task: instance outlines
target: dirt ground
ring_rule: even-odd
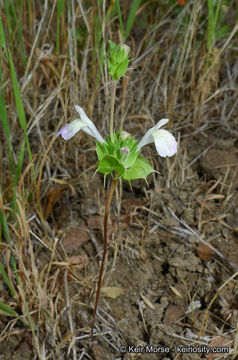
[[[118,214],[119,201],[113,200],[110,222],[110,241],[101,297],[95,325],[97,330],[93,355],[89,335],[93,302],[93,291],[91,287],[95,285],[99,266],[98,250],[102,249],[102,232],[103,204],[105,197],[103,186],[103,178],[99,175],[91,179],[93,172],[87,176],[84,187],[75,185],[76,192],[72,195],[69,190],[63,190],[63,197],[54,207],[48,222],[58,224],[57,236],[59,252],[58,257],[62,263],[62,256],[69,262],[68,273],[68,283],[72,318],[75,328],[77,353],[86,354],[78,359],[145,359],[215,359],[219,355],[195,353],[214,346],[223,347],[233,347],[238,312],[237,301],[237,284],[234,279],[228,280],[238,268],[238,229],[237,166],[238,162],[237,139],[226,136],[219,140],[219,128],[214,136],[214,130],[204,138],[200,136],[195,139],[182,134],[180,146],[180,160],[186,154],[188,165],[199,154],[208,148],[206,153],[185,170],[180,169],[176,181],[169,177],[169,170],[174,167],[180,168],[181,164],[177,159],[161,160],[157,169],[161,173],[149,176],[148,185],[142,181],[136,181],[132,184],[133,192],[128,185],[124,184],[120,206],[120,218]],[[1,345],[0,353],[2,359],[33,359],[32,334],[20,328]],[[68,334],[66,309],[60,309],[56,320],[61,330],[61,342],[57,342],[57,334],[53,334],[54,322],[42,340],[46,348],[56,355],[58,350],[59,359],[72,357],[62,350],[72,335]],[[52,273],[57,272],[54,285],[57,296],[64,296],[63,285],[64,272],[52,264]],[[41,269],[50,261],[52,254],[41,247],[36,265]],[[178,351],[178,347],[185,349],[189,346],[194,346],[194,352],[183,353]],[[218,254],[202,243],[201,239],[218,249]],[[154,149],[149,147],[147,151],[149,156],[153,154]],[[128,352],[123,354],[124,348],[119,352],[120,346],[126,347]],[[146,348],[147,345],[154,345],[153,350]],[[61,256],[62,248],[68,253]],[[158,346],[163,353],[158,354]],[[39,331],[43,325],[39,323]]]

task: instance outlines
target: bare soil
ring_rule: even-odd
[[[58,258],[62,260],[63,255],[68,263],[68,283],[72,318],[75,328],[77,353],[82,353],[85,348],[85,358],[108,359],[216,359],[214,354],[181,353],[176,349],[180,346],[187,347],[192,345],[196,347],[223,346],[232,347],[238,314],[237,291],[234,280],[230,280],[226,286],[221,287],[238,268],[238,220],[237,175],[238,153],[235,139],[228,137],[220,141],[212,134],[207,133],[206,139],[181,137],[180,151],[186,154],[188,163],[207,148],[207,152],[190,166],[174,180],[169,178],[169,170],[173,166],[179,166],[177,160],[160,160],[159,173],[149,177],[149,187],[142,181],[132,182],[133,192],[128,185],[124,184],[121,202],[113,200],[110,222],[110,241],[103,285],[108,291],[107,296],[102,293],[95,326],[97,330],[94,342],[94,352],[89,338],[94,293],[99,265],[99,254],[102,248],[102,224],[105,193],[102,176],[98,175],[93,179],[88,175],[84,186],[79,187],[75,186],[76,191],[73,197],[69,190],[63,190],[63,196],[53,208],[49,221],[58,225],[59,251]],[[1,343],[0,354],[3,359],[33,359],[32,335],[19,325],[18,330]],[[57,322],[61,330],[61,341],[57,341],[57,334],[53,334],[54,320],[46,335],[41,336],[47,350],[51,349],[53,358],[59,353],[59,358],[73,358],[63,351],[68,336],[67,317],[66,309],[59,310]],[[54,265],[52,269],[55,279],[55,295],[64,297],[63,284],[63,270],[59,270],[56,275]],[[41,270],[50,261],[51,252],[41,248],[36,264]],[[201,238],[214,247],[223,255],[223,258],[201,242]],[[156,346],[152,352],[145,353],[146,344]],[[119,351],[121,345],[125,346],[130,353],[123,353]],[[117,298],[112,299],[114,287],[118,290]],[[161,350],[170,352],[157,354],[159,345]],[[120,202],[120,216],[117,215]],[[39,323],[39,332],[43,325]],[[4,327],[4,319],[0,326]],[[153,151],[152,146],[148,151]]]

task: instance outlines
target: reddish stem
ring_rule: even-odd
[[[94,326],[99,298],[100,292],[103,273],[105,260],[107,251],[107,240],[108,242],[107,233],[108,217],[112,198],[114,191],[118,181],[118,179],[114,177],[114,178],[111,183],[108,191],[105,205],[104,218],[104,245],[103,252],[100,269],[98,281],[97,285],[97,289],[94,307],[92,320],[91,331],[91,338],[92,346],[94,341],[93,332]]]

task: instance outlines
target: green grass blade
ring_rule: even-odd
[[[9,228],[4,214],[0,208],[0,224],[1,226],[0,231],[2,228],[3,232],[3,233],[9,245],[11,242],[11,240]],[[11,283],[3,267],[2,263],[0,263],[0,272],[1,272],[3,277],[11,292],[14,297],[17,297],[17,295],[15,292],[14,288],[13,288]],[[11,255],[11,257],[10,261],[15,273],[16,279],[18,282],[17,268],[15,259],[13,255]]]
[[[0,117],[3,128],[4,131],[7,138],[8,147],[10,164],[12,175],[13,177],[14,171],[14,167],[13,154],[12,147],[10,139],[10,130],[8,122],[7,114],[6,110],[4,92],[3,93],[2,83],[2,79],[1,68],[0,70],[0,87],[1,85],[0,94]]]
[[[4,0],[4,5],[3,10],[5,10],[7,21],[7,25],[9,37],[9,41],[10,49],[13,49],[13,45],[17,44],[17,51],[21,58],[22,58],[24,66],[26,66],[26,56],[23,38],[22,23],[22,18],[23,18],[22,14],[24,7],[24,5],[23,0],[16,2],[15,1],[15,6],[18,7],[18,13],[19,11],[18,15],[14,6],[14,1],[10,1]]]
[[[9,245],[10,243],[11,245],[11,240],[9,228],[4,214],[0,208],[0,224],[3,231],[3,233]],[[10,262],[13,268],[17,282],[18,282],[18,275],[16,261],[13,254],[11,254]],[[14,193],[13,198],[14,196],[14,200],[13,207],[16,202],[16,197],[15,190],[14,188]],[[14,211],[18,211],[17,204],[16,205],[16,210]]]
[[[126,41],[127,38],[130,32],[134,22],[135,21],[136,13],[140,5],[141,1],[142,0],[134,0],[131,6],[131,8],[128,17],[126,27],[126,29],[124,41]]]
[[[214,32],[215,32],[217,24],[218,24],[218,21],[220,13],[221,4],[221,0],[218,0],[214,13]]]
[[[17,34],[17,39],[19,43],[18,50],[18,52],[23,62],[24,67],[26,68],[27,64],[27,59],[24,42],[23,37],[23,28],[22,23],[24,7],[23,0],[21,0],[20,3],[19,13],[18,14],[16,20],[18,33]]]
[[[17,317],[20,316],[16,313],[18,312],[16,312],[9,307],[7,305],[0,301],[0,314],[3,314],[9,316]]]
[[[24,132],[26,144],[30,161],[32,161],[32,156],[29,142],[27,134],[26,119],[25,113],[21,96],[20,89],[18,83],[14,66],[12,58],[10,51],[8,52],[9,58],[9,62],[11,75],[13,88],[14,96],[18,115],[20,124]]]
[[[212,53],[212,48],[214,45],[215,40],[219,38],[220,34],[224,33],[227,31],[227,27],[226,27],[222,29],[222,26],[216,33],[216,29],[219,23],[221,6],[221,0],[217,0],[219,1],[215,2],[212,0],[207,0],[208,8],[208,19],[207,40],[207,67],[209,66],[211,51]],[[221,31],[221,32],[218,31],[222,30]]]
[[[207,67],[208,67],[210,59],[211,47],[213,42],[214,36],[214,7],[213,0],[208,0],[208,20],[207,39],[207,59],[206,63]]]
[[[14,298],[17,298],[17,295],[14,288],[11,283],[7,274],[5,271],[4,267],[1,261],[0,262],[0,272],[2,275],[4,281],[7,285],[11,293]]]
[[[8,2],[8,0],[4,0],[4,7],[6,14],[7,22],[8,30],[10,39],[10,43],[11,42],[13,30],[12,29],[11,19],[10,12],[10,8]]]
[[[16,317],[16,318],[19,317],[19,319],[24,325],[28,326],[28,324],[26,320],[24,318],[20,317],[18,313],[10,308],[9,306],[5,304],[1,301],[0,302],[0,315],[2,315]]]
[[[57,23],[56,40],[56,54],[59,55],[60,49],[60,29],[61,15],[63,11],[64,7],[64,0],[58,0],[57,3]]]
[[[1,58],[0,67],[0,117],[5,134],[7,137],[8,146],[10,163],[11,171],[13,175],[14,169],[13,155],[12,148],[10,138],[10,130],[8,122],[7,113],[6,109],[4,91],[3,87],[2,64],[2,60]],[[2,19],[0,16],[0,48],[2,48],[6,51],[4,52],[7,53],[6,48],[6,39],[2,21]]]
[[[116,5],[118,16],[120,26],[120,30],[122,35],[123,41],[125,41],[125,34],[123,24],[121,13],[120,7],[119,0],[116,0]]]
[[[6,53],[6,39],[3,25],[2,21],[2,17],[0,15],[0,42],[1,48],[3,47]]]
[[[21,173],[24,157],[25,144],[25,140],[24,139],[21,145],[18,157],[16,172],[15,174],[14,185],[16,187],[18,183]]]
[[[10,244],[11,241],[9,228],[4,214],[1,210],[0,208],[0,223],[2,227],[4,235],[5,236],[8,243]]]

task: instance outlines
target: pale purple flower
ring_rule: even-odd
[[[148,130],[141,140],[138,145],[138,150],[139,150],[144,146],[150,143],[154,142],[156,147],[156,149],[160,156],[164,157],[168,156],[169,157],[174,155],[177,151],[177,143],[174,137],[169,131],[161,129],[160,131],[160,128],[166,124],[169,120],[167,119],[161,119],[155,126]]]
[[[124,146],[126,147],[122,147],[120,150],[122,154],[123,154],[123,153],[128,155],[130,152],[130,150],[128,146]]]
[[[64,140],[67,140],[71,138],[81,130],[93,137],[101,143],[105,142],[104,141],[104,140],[93,123],[87,116],[84,111],[80,106],[76,105],[75,108],[78,113],[80,117],[79,119],[75,119],[70,123],[66,125],[57,132],[56,136],[57,136],[61,135]]]

